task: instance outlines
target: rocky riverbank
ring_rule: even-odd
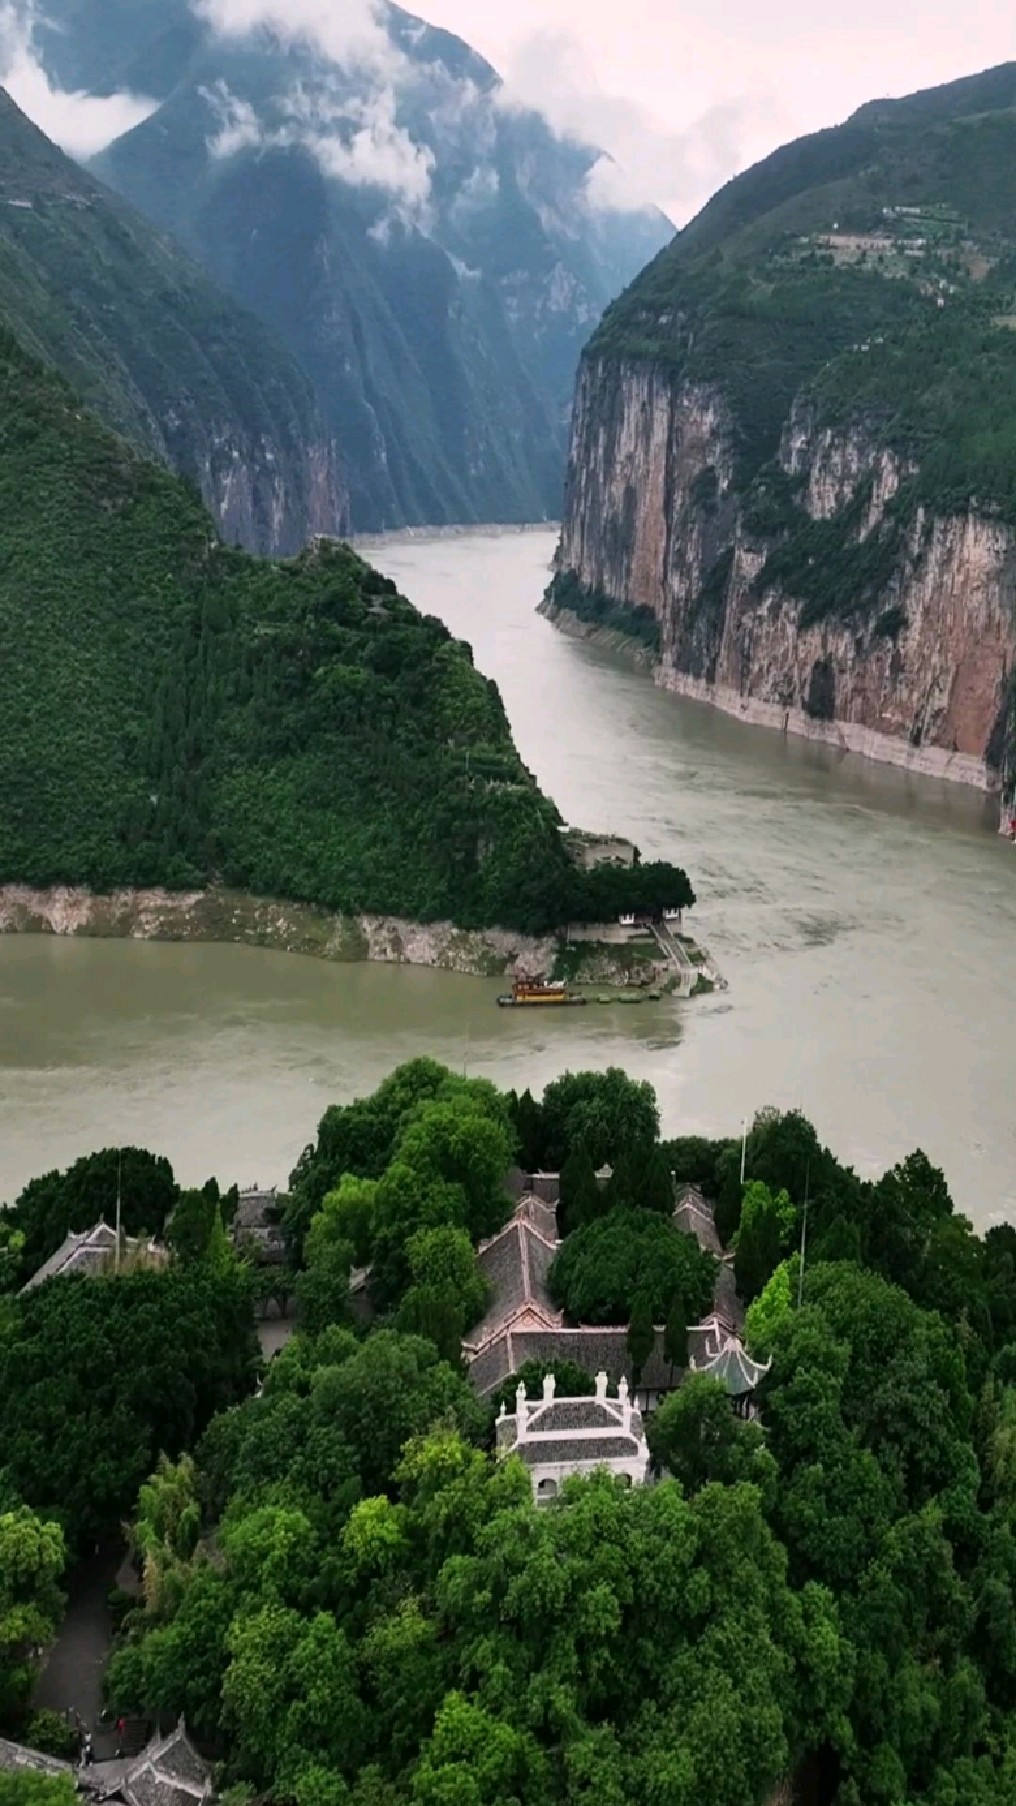
[[[0,888],[0,934],[26,933],[179,942],[219,942],[251,945],[337,962],[401,963],[489,978],[521,972],[558,972],[565,946],[559,936],[529,937],[506,929],[464,930],[449,923],[421,924],[401,918],[372,915],[344,916],[305,905],[216,888],[203,891],[123,890],[100,896],[78,887],[39,889],[10,884]],[[620,940],[592,941],[593,929],[583,947],[584,983],[638,997],[665,988],[691,993],[689,987],[664,983],[671,975],[664,962],[657,972]]]
[[[488,977],[502,976],[518,964],[533,970],[549,969],[557,952],[554,938],[537,939],[502,930],[466,931],[447,923],[421,924],[400,918],[371,915],[345,916],[296,903],[215,888],[203,891],[123,890],[100,896],[81,888],[62,887],[40,890],[12,884],[0,889],[0,933],[45,933],[70,936],[247,944],[339,962],[372,961],[418,965]]]

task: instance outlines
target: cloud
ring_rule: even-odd
[[[585,189],[591,206],[611,212],[656,204],[665,193],[673,210],[686,219],[720,183],[751,160],[760,130],[774,121],[769,97],[740,95],[722,100],[673,130],[635,100],[605,89],[582,43],[569,32],[540,30],[518,43],[508,63],[501,105],[528,106],[541,113],[558,133],[584,143],[608,143],[612,154],[599,156],[590,169]]]
[[[31,7],[9,4],[0,7],[0,83],[40,129],[70,155],[83,161],[99,152],[116,138],[135,127],[157,110],[157,101],[125,92],[101,98],[83,92],[59,90],[52,84],[35,55],[33,43],[33,12]]]
[[[259,29],[269,29],[284,41],[308,43],[336,62],[354,66],[389,65],[397,53],[389,41],[380,0],[191,0],[192,10],[222,36],[245,36]]]
[[[324,173],[355,186],[378,187],[399,199],[410,211],[422,209],[428,201],[435,158],[428,147],[415,143],[395,119],[395,97],[390,89],[383,90],[367,102],[350,103],[347,115],[354,127],[349,137],[324,135],[309,143]]]
[[[325,175],[357,187],[381,189],[404,215],[421,216],[428,203],[435,159],[428,147],[416,144],[395,118],[395,94],[383,86],[366,100],[340,92],[326,80],[313,85],[298,83],[272,103],[273,119],[269,124],[259,117],[251,103],[234,95],[223,80],[199,91],[213,113],[216,129],[206,141],[211,155],[223,160],[250,148],[298,147],[314,157]]]

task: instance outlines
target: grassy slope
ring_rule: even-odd
[[[53,146],[0,90],[0,316],[32,354],[55,366],[106,422],[146,451],[198,479],[216,459],[224,439],[255,457],[260,439],[271,441],[290,481],[295,522],[306,504],[306,447],[322,435],[311,385],[298,365],[264,327],[216,289],[186,256]]]
[[[287,564],[261,563],[218,543],[207,516],[188,487],[105,432],[60,380],[45,372],[4,335],[0,356],[0,881],[187,884],[219,875],[234,886],[328,905],[527,927],[551,920],[567,863],[554,810],[519,764],[496,688],[474,672],[468,653],[438,622],[423,618],[347,548],[326,549]]]

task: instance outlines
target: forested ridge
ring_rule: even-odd
[[[93,1535],[102,1511],[125,1514],[144,1597],[116,1602],[120,1633],[105,1681],[112,1710],[187,1720],[233,1799],[330,1806],[764,1806],[782,1784],[805,1806],[998,1806],[1016,1796],[1016,1229],[997,1225],[981,1238],[954,1210],[943,1175],[919,1152],[871,1182],[841,1164],[800,1115],[763,1111],[748,1134],[743,1186],[740,1141],[662,1140],[653,1091],[619,1072],[566,1074],[535,1099],[418,1060],[392,1074],[372,1097],[329,1109],[280,1203],[292,1270],[300,1327],[253,1397],[252,1274],[230,1255],[218,1190],[175,1195],[166,1233],[177,1255],[167,1272],[53,1282],[19,1299],[25,1237],[38,1252],[109,1187],[109,1154],[36,1182],[16,1204],[0,1266],[0,1544],[17,1559],[0,1568],[0,1727],[24,1733],[33,1666],[18,1627],[43,1644],[59,1620],[64,1550]],[[566,1309],[630,1308],[633,1340],[642,1288],[657,1282],[687,1313],[701,1308],[696,1245],[671,1224],[661,1170],[707,1191],[747,1309],[747,1344],[770,1365],[759,1395],[761,1422],[736,1417],[719,1383],[693,1374],[647,1419],[655,1482],[628,1491],[606,1476],[567,1482],[558,1503],[537,1509],[524,1465],[491,1457],[492,1408],[477,1401],[459,1361],[459,1337],[487,1304],[474,1249],[513,1209],[503,1181],[512,1158],[561,1163]],[[139,1210],[165,1210],[165,1163],[131,1154]],[[376,1315],[368,1326],[350,1310],[349,1269],[368,1259]],[[60,1791],[14,1778],[3,1806],[60,1806]],[[49,1434],[56,1411],[84,1410],[72,1435]],[[614,1166],[608,1186],[588,1182],[604,1157]],[[617,1235],[631,1224],[623,1277]]]
[[[627,895],[663,894],[678,907],[694,898],[684,874],[665,868],[580,873],[566,854],[557,812],[519,761],[496,687],[474,671],[470,651],[434,619],[422,617],[348,547],[321,542],[290,563],[261,562],[221,543],[194,492],[102,429],[60,380],[31,362],[9,335],[0,338],[0,770],[0,882],[191,888],[211,882],[350,912],[369,911],[540,931],[574,918],[615,914]]]

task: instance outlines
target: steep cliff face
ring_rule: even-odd
[[[759,721],[981,785],[1016,771],[1016,338],[1011,284],[1016,232],[1007,174],[1016,155],[1015,69],[867,110],[836,130],[788,147],[726,187],[609,310],[586,352],[578,379],[562,540],[549,609],[567,607],[589,628],[626,625],[657,650],[660,680]]]
[[[324,426],[309,378],[268,328],[218,290],[186,256],[51,144],[0,89],[0,312],[25,349],[59,371],[96,414],[124,439],[192,479],[226,538],[262,554],[296,554],[315,534],[342,534],[349,511],[334,444]]]
[[[893,504],[912,487],[918,466],[887,448],[869,426],[838,430],[820,422],[807,401],[791,410],[774,472],[743,495],[735,489],[734,420],[720,389],[682,382],[660,367],[589,358],[578,383],[566,511],[557,567],[589,591],[653,611],[661,626],[660,682],[677,691],[707,697],[753,722],[835,741],[866,754],[986,786],[995,780],[1001,745],[1001,720],[1016,659],[1016,529],[977,510],[938,514],[919,504],[893,518]],[[776,579],[788,533],[769,531],[759,503],[781,482],[792,496],[798,541],[805,522],[827,525],[829,554],[858,559],[858,604],[843,617]]]

